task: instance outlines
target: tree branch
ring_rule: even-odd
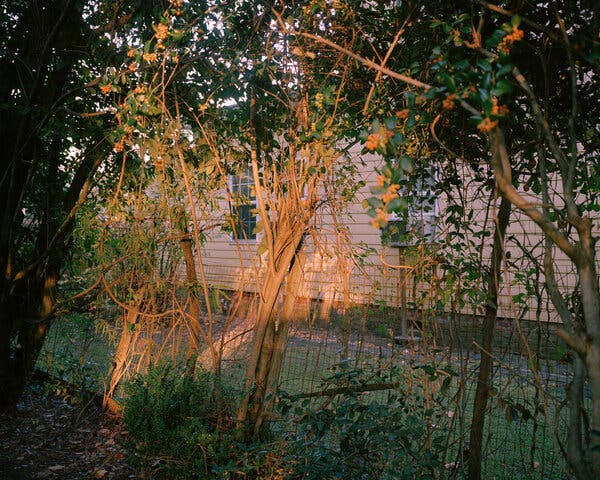
[[[577,259],[577,249],[571,244],[566,236],[537,208],[523,197],[512,184],[510,170],[510,164],[503,135],[501,128],[496,128],[490,135],[492,154],[491,164],[493,169],[497,185],[504,196],[506,196],[513,205],[524,213],[540,227],[543,231],[568,257],[574,261]]]

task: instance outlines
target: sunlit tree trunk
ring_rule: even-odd
[[[302,280],[305,257],[304,253],[298,251],[294,259],[285,283],[284,295],[278,322],[275,329],[271,331],[273,339],[269,341],[271,349],[268,368],[261,376],[265,379],[265,387],[256,412],[251,422],[253,426],[253,436],[259,435],[261,428],[268,423],[268,416],[274,405],[276,391],[284,359],[288,336],[292,321],[296,318],[294,310]]]
[[[198,355],[200,346],[201,329],[200,322],[200,310],[198,292],[198,283],[195,260],[192,248],[192,243],[190,237],[185,237],[180,242],[183,254],[186,270],[186,277],[188,293],[189,305],[188,325],[190,334],[189,344],[187,352],[187,370],[189,375],[193,377],[195,370]]]
[[[294,302],[299,284],[301,262],[296,260],[303,236],[302,232],[289,232],[290,236],[282,235],[277,243],[282,245],[274,250],[280,252],[273,263],[275,268],[268,271],[262,286],[258,306],[251,353],[248,362],[245,387],[246,393],[240,405],[237,418],[241,436],[245,439],[256,438],[260,433],[272,399],[267,396],[272,394],[279,375],[289,328],[290,302]],[[289,282],[285,290],[283,314],[289,315],[278,323],[277,306],[279,296],[286,279]]]
[[[103,398],[103,408],[113,413],[118,413],[120,409],[118,402],[114,399],[115,393],[123,378],[127,373],[132,358],[132,354],[139,331],[138,321],[140,316],[147,289],[143,287],[135,293],[133,305],[129,308],[125,309],[122,316],[123,321],[121,331],[121,335],[115,351],[113,362],[108,377],[108,383],[105,390]]]

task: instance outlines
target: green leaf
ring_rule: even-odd
[[[493,96],[499,97],[505,94],[511,93],[513,89],[513,87],[511,83],[505,80],[501,80],[496,83],[496,84],[494,88],[491,92]]]
[[[403,142],[404,138],[402,134],[400,133],[396,133],[392,139],[395,145],[399,145]]]
[[[396,126],[396,119],[392,117],[389,117],[385,119],[385,125],[388,130],[394,130]]]
[[[380,208],[383,206],[383,203],[381,199],[377,197],[371,197],[367,199],[367,201],[368,205],[375,209]]]
[[[379,133],[380,127],[380,123],[378,119],[374,119],[371,125],[371,132],[374,133]]]
[[[509,63],[507,63],[499,67],[496,73],[496,77],[501,77],[512,71],[514,67],[515,66]]]
[[[263,229],[263,223],[264,222],[260,221],[259,222],[258,221],[252,231],[253,234],[256,234],[262,231]]]
[[[481,69],[486,72],[490,72],[492,71],[492,67],[490,61],[486,59],[479,59],[477,62],[477,66]]]
[[[403,199],[399,198],[395,198],[389,202],[387,206],[387,211],[390,212],[398,212],[406,209],[406,201],[403,202]]]
[[[403,154],[400,158],[400,167],[406,172],[411,172],[413,169],[413,163],[411,158]]]
[[[263,236],[263,237],[257,248],[256,253],[258,256],[262,256],[266,251],[267,253],[267,241],[266,236]]]
[[[450,385],[451,387],[452,378],[450,377],[445,377],[442,383],[441,388],[441,393],[445,394],[449,389]]]

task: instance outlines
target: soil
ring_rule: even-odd
[[[118,418],[105,414],[93,399],[84,405],[68,401],[64,392],[60,395],[49,391],[47,383],[36,381],[28,389],[14,413],[0,415],[0,480],[35,480],[39,479],[76,480],[89,479],[122,480],[138,477],[128,464],[126,452],[123,445],[127,434]]]

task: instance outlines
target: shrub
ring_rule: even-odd
[[[329,400],[321,398],[316,401],[306,399],[282,405],[285,410],[291,409],[296,415],[298,428],[290,442],[288,450],[288,465],[294,465],[296,477],[308,480],[359,480],[363,479],[398,480],[426,479],[435,478],[440,464],[439,455],[445,447],[446,431],[438,423],[443,417],[443,408],[428,409],[423,397],[415,394],[405,395],[399,390],[391,390],[384,394],[362,393],[358,387],[365,375],[360,369],[351,369],[342,364],[335,371],[326,387],[345,385],[348,389],[346,393],[336,395]]]
[[[146,375],[135,378],[126,389],[127,395],[124,405],[124,423],[129,433],[128,447],[132,455],[133,463],[155,478],[199,479],[212,478],[212,469],[215,464],[226,462],[229,446],[233,444],[231,436],[233,393],[224,389],[212,374],[205,372],[198,373],[195,379],[188,378],[181,369],[162,364],[151,368]]]

